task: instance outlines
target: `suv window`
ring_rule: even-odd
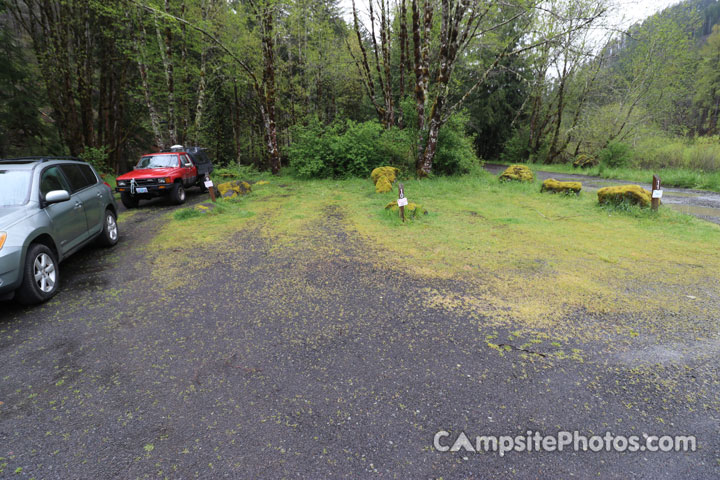
[[[60,166],[61,170],[66,176],[70,184],[73,193],[83,189],[94,184],[91,180],[87,178],[81,169],[82,165],[74,164],[65,164]]]
[[[98,183],[98,179],[95,173],[92,168],[88,165],[79,165],[79,166],[83,173],[90,183],[90,185],[94,185],[94,184]]]
[[[50,192],[56,190],[70,190],[58,166],[54,166],[45,170],[41,175],[40,188],[40,192],[43,199]]]
[[[186,167],[192,167],[193,165],[193,164],[189,157],[185,154],[181,156],[183,164]]]

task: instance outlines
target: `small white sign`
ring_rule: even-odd
[[[654,190],[652,193],[652,198],[655,199],[661,199],[663,196],[663,190]]]
[[[401,198],[400,200],[399,198],[397,202],[399,207],[403,207],[408,205],[408,201],[407,198]]]
[[[209,188],[208,189],[213,187],[213,182],[210,180],[208,180],[204,182],[204,184],[205,188]]]
[[[148,188],[146,187],[137,187],[136,190],[137,193],[148,193]]]

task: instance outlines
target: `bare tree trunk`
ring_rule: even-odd
[[[273,37],[273,20],[272,11],[269,6],[265,5],[260,13],[263,30],[262,38],[264,67],[263,74],[263,83],[264,91],[263,99],[260,103],[261,114],[265,131],[268,160],[272,174],[278,174],[281,166],[277,138],[275,95],[276,91],[275,76],[274,42]]]
[[[146,45],[146,33],[144,25],[140,20],[140,41],[135,40],[135,46],[138,54],[137,59],[137,63],[143,89],[144,100],[149,113],[151,126],[157,147],[163,150],[167,148],[160,126],[159,116],[153,102],[148,79],[146,57],[145,53]]]
[[[207,87],[207,58],[208,50],[206,42],[204,40],[203,42],[200,65],[200,78],[197,95],[197,102],[195,112],[193,135],[193,139],[195,143],[199,143],[199,134],[202,123],[205,105],[205,98]],[[209,7],[207,3],[208,1],[212,4],[212,0],[201,0],[201,14],[203,22],[207,21]]]
[[[168,114],[167,125],[167,129],[169,137],[169,141],[172,145],[177,143],[176,117],[175,110],[175,97],[174,66],[172,60],[172,31],[168,25],[162,34],[156,16],[155,22],[158,46],[163,64],[165,73],[167,89],[167,110]],[[169,14],[169,0],[165,0],[165,12]]]

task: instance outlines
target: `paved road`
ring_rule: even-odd
[[[664,187],[663,204],[680,212],[692,215],[714,223],[720,224],[720,193],[688,189]],[[582,181],[584,191],[595,192],[601,187],[625,184],[638,184],[633,182],[618,180],[613,180],[578,174],[568,174],[548,172],[540,170],[535,170],[537,177],[541,180],[552,178],[563,181]],[[498,175],[508,167],[506,165],[490,164],[485,164],[485,169],[491,173]],[[641,184],[646,189],[651,190],[651,183]]]
[[[581,359],[550,354],[558,348],[543,339],[523,348],[530,339],[487,325],[485,318],[426,304],[421,293],[427,288],[470,295],[458,282],[429,281],[392,272],[369,261],[371,247],[345,228],[341,210],[328,205],[325,220],[281,251],[261,232],[262,218],[246,230],[228,233],[227,243],[189,252],[177,245],[183,275],[146,246],[172,208],[159,204],[122,219],[120,244],[112,251],[89,248],[63,264],[63,289],[51,303],[35,308],[22,308],[12,303],[0,304],[0,357],[3,361],[0,388],[0,476],[16,478],[402,478],[717,478],[720,473],[718,341],[669,343],[644,336],[634,339],[622,334],[597,344],[563,345],[564,349],[578,348]],[[581,434],[695,434],[701,450],[691,453],[536,452],[508,453],[437,452],[433,447],[434,435],[443,429],[450,432],[449,444],[463,431],[474,440],[477,435],[519,435],[579,430]],[[616,323],[620,331],[626,319],[589,317],[580,312],[568,320],[590,328]],[[502,354],[487,345],[489,335],[508,346]]]

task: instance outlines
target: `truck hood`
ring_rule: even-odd
[[[29,216],[31,211],[27,206],[19,206],[15,207],[0,207],[0,231],[7,230],[15,224]]]
[[[117,180],[145,179],[152,178],[158,178],[170,176],[177,173],[180,169],[175,167],[169,168],[158,168],[142,169],[134,170],[117,177]]]

